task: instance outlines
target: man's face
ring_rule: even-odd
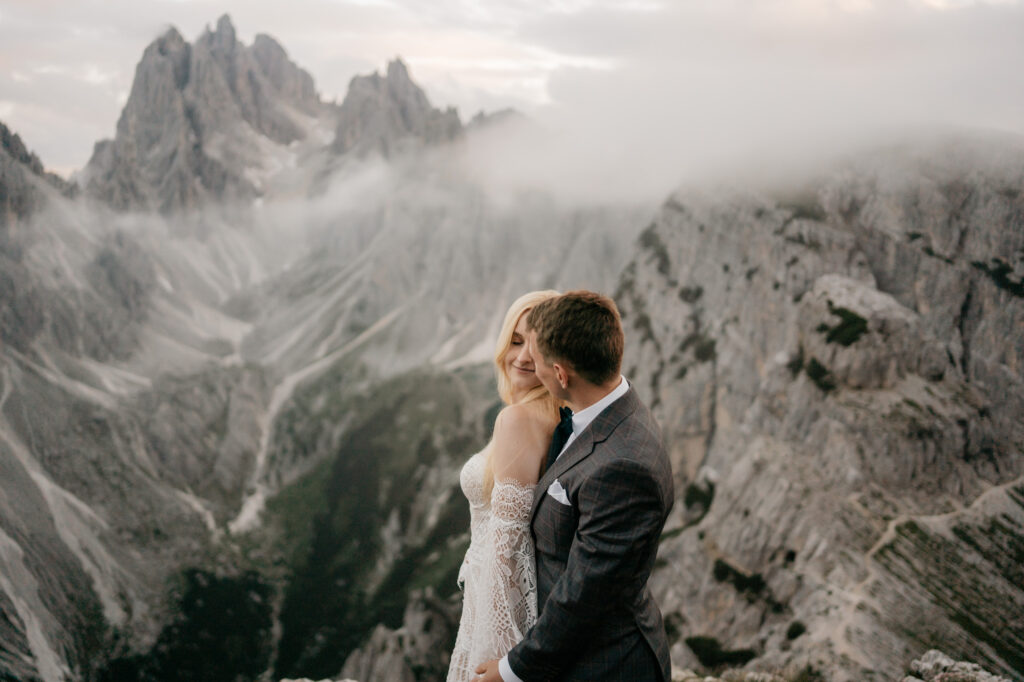
[[[559,398],[565,399],[565,392],[562,388],[557,379],[555,369],[553,364],[549,364],[537,346],[535,331],[529,330],[527,334],[527,339],[528,349],[533,361],[536,376],[550,393]]]

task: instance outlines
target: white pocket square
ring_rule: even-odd
[[[549,486],[546,493],[559,502],[564,505],[571,506],[571,505],[566,492],[557,479]]]

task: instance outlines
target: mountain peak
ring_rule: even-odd
[[[67,196],[73,196],[76,187],[54,174],[46,171],[38,156],[27,148],[21,137],[0,121],[0,253],[4,252],[6,237],[5,232],[16,219],[25,217],[42,205],[43,195],[36,184],[30,180],[30,176],[36,176],[55,189]],[[0,307],[2,307],[2,295],[0,295]]]
[[[216,32],[219,34],[229,35],[233,38],[235,35],[235,29],[232,21],[229,15],[225,13],[218,18]]]
[[[237,41],[236,31],[232,21],[228,14],[224,14],[217,21],[215,30],[211,31],[208,27],[206,33],[203,37],[205,42],[209,42],[214,48],[219,48],[226,51],[230,51],[235,48]]]
[[[43,166],[37,155],[29,151],[19,135],[11,130],[0,120],[0,150],[7,153],[13,160],[27,167],[33,174],[42,175],[43,171]]]
[[[231,18],[225,13],[191,45],[172,27],[147,48],[137,68],[131,92],[118,124],[117,137],[111,144],[98,144],[85,172],[90,193],[118,208],[157,208],[166,211],[192,207],[209,198],[250,198],[262,192],[262,185],[250,179],[263,162],[253,142],[261,137],[285,146],[306,136],[305,122],[295,112],[317,117],[325,112],[310,75],[290,61],[279,43],[263,35],[250,47],[239,42]]]
[[[187,43],[176,27],[170,26],[155,40],[154,40],[150,47],[155,47],[161,54],[165,54],[175,51]]]
[[[287,53],[283,46],[271,35],[263,33],[259,33],[254,37],[253,49],[259,52],[263,52],[287,58]]]
[[[412,83],[407,66],[400,57],[397,57],[388,63],[387,72],[387,79],[390,81],[405,82]]]
[[[344,153],[354,152],[359,155],[374,153],[390,156],[399,148],[448,141],[457,136],[463,128],[455,110],[440,111],[431,105],[424,91],[413,81],[405,64],[399,56],[388,64],[385,78],[378,73],[367,76],[356,76],[351,80],[348,92],[342,104],[334,145],[335,152]]]

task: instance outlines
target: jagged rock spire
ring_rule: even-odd
[[[234,49],[237,42],[235,28],[229,16],[225,14],[218,19],[215,32],[212,35],[216,45],[228,49]]]
[[[311,76],[291,62],[279,44],[264,35],[251,48],[239,43],[230,16],[222,15],[213,31],[208,28],[192,46],[172,27],[147,47],[138,65],[132,90],[118,124],[116,139],[98,143],[83,176],[90,194],[119,209],[158,209],[165,212],[196,206],[209,199],[251,198],[262,192],[247,170],[264,162],[257,153],[259,136],[285,146],[307,134],[294,112],[315,116],[326,110],[316,93]]]
[[[27,148],[19,135],[0,122],[0,251],[3,251],[6,232],[16,221],[29,215],[41,205],[42,195],[38,183],[30,179],[34,176],[58,191],[69,196],[74,193],[75,187],[55,174],[46,172],[38,156]]]
[[[412,81],[406,66],[399,57],[388,64],[387,75],[383,77],[377,73],[367,76],[357,76],[351,80],[346,98],[342,104],[334,147],[337,152],[362,155],[375,152],[387,156],[405,147],[451,140],[461,132],[461,123],[455,110],[450,108],[443,112],[432,107],[423,90]]]

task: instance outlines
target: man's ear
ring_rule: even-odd
[[[569,373],[565,367],[558,363],[554,363],[553,368],[556,379],[563,390],[567,389],[569,384]]]

